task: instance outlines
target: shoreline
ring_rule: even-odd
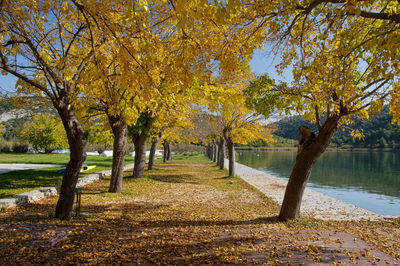
[[[348,152],[352,151],[371,152],[400,152],[400,150],[399,149],[385,148],[336,148],[328,147],[325,152]],[[235,150],[256,150],[260,151],[265,150],[270,150],[291,151],[297,151],[297,146],[295,147],[235,147]]]
[[[307,187],[304,192],[300,211],[302,215],[310,216],[314,218],[325,220],[344,221],[349,221],[366,220],[377,221],[394,218],[400,218],[400,216],[385,215],[381,215],[351,204],[342,201],[311,189]],[[257,189],[262,193],[276,202],[281,206],[283,199],[287,182],[287,181],[264,172],[255,169],[239,163],[235,162],[236,171],[236,175],[240,176],[242,179]],[[225,165],[228,166],[228,160],[225,158]]]

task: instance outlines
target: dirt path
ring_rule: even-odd
[[[0,212],[0,254],[3,264],[44,264],[48,263],[63,264],[153,264],[262,264],[302,263],[311,264],[325,263],[370,264],[400,263],[380,250],[399,258],[400,248],[395,245],[398,235],[394,234],[387,237],[385,241],[377,234],[378,238],[390,247],[377,249],[362,239],[366,239],[362,232],[369,230],[369,234],[373,235],[380,230],[382,234],[398,229],[399,225],[395,223],[373,224],[339,224],[310,219],[287,223],[282,223],[277,220],[278,205],[239,178],[226,178],[227,174],[202,157],[192,157],[157,165],[156,170],[147,172],[145,177],[140,179],[125,178],[122,194],[106,193],[109,180],[101,180],[85,187],[82,196],[82,215],[68,222],[60,222],[48,216],[53,212],[56,198],[49,198],[34,204]],[[360,236],[339,229],[347,225],[361,231]]]

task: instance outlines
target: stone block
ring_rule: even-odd
[[[57,195],[58,193],[56,187],[42,187],[44,188],[40,188],[39,191],[43,193],[45,197]]]
[[[3,198],[5,199],[0,199],[0,210],[3,209],[11,208],[12,207],[16,207],[17,205],[16,199],[14,198]]]
[[[34,202],[39,200],[43,198],[45,194],[38,190],[34,190],[20,194],[14,197],[17,199],[17,203],[18,205],[28,203]]]

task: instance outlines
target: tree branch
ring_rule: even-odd
[[[319,106],[315,105],[315,112],[316,120],[318,131],[321,131],[321,126],[319,112],[318,107]]]

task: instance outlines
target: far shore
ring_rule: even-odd
[[[325,150],[328,151],[345,151],[343,152],[350,151],[355,151],[376,152],[395,152],[400,151],[400,149],[386,148],[356,148],[352,147],[344,148],[339,148],[329,147]],[[235,147],[236,150],[272,150],[289,151],[293,151],[297,150],[297,147]]]

